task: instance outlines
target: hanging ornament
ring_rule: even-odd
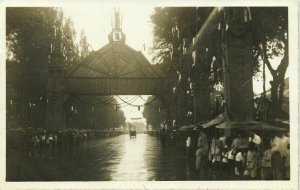
[[[197,41],[197,37],[194,37],[192,41],[193,45],[195,46]]]
[[[50,52],[52,55],[53,51],[53,44],[51,42],[50,48]]]
[[[173,94],[176,94],[176,89],[177,91],[176,87],[173,87]]]

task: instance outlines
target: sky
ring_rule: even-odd
[[[75,30],[77,31],[78,40],[80,33],[83,29],[91,46],[92,50],[97,50],[108,43],[107,35],[111,32],[112,28],[111,24],[113,16],[113,10],[115,7],[120,9],[122,17],[122,29],[126,36],[126,44],[138,51],[141,51],[151,63],[151,57],[149,50],[152,45],[153,37],[152,33],[153,27],[150,21],[150,17],[154,12],[154,7],[144,5],[140,3],[138,4],[132,4],[125,6],[106,4],[102,6],[90,6],[90,4],[73,4],[75,5],[68,4],[68,6],[63,8],[65,15],[70,17],[73,21]],[[139,112],[137,108],[138,107],[126,106],[121,109],[123,110],[127,121],[131,121],[131,118],[137,118],[142,117],[143,106]],[[263,92],[262,80],[253,79],[253,90],[255,94]],[[268,81],[273,80],[270,72],[266,68],[266,89],[270,89],[270,85]],[[280,62],[280,57],[271,61],[272,65],[278,65]],[[145,102],[139,98],[132,104],[139,105]],[[120,96],[129,100],[135,96]],[[288,68],[286,76],[289,76],[289,68]],[[140,120],[145,123],[145,119]],[[145,52],[143,46],[145,43]],[[146,99],[147,95],[142,98]],[[123,103],[119,100],[120,103]]]
[[[148,52],[153,40],[152,29],[152,25],[150,21],[150,15],[154,13],[154,8],[146,6],[141,6],[141,4],[136,5],[124,6],[119,6],[109,5],[100,7],[96,6],[88,6],[81,4],[80,6],[76,5],[69,5],[63,8],[64,13],[72,18],[79,40],[80,31],[83,29],[93,50],[97,50],[108,43],[107,35],[111,32],[112,28],[111,24],[113,16],[113,8],[120,8],[121,14],[123,18],[122,23],[122,30],[126,36],[126,44],[138,51],[142,51],[145,56],[150,60],[150,55]],[[143,51],[143,46],[145,43],[146,51]]]

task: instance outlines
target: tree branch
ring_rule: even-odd
[[[264,41],[262,42],[263,50],[262,48],[263,54],[263,60],[267,66],[269,70],[273,77],[275,77],[278,71],[274,70],[271,65],[268,59],[268,56],[266,52],[267,51],[266,48],[266,42]]]

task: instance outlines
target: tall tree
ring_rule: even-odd
[[[20,125],[28,124],[34,126],[42,126],[44,121],[46,109],[47,97],[46,98],[47,76],[50,74],[62,74],[73,64],[79,60],[79,56],[78,49],[74,40],[75,36],[75,32],[71,19],[65,19],[62,10],[58,8],[18,8],[7,8],[6,15],[7,15],[6,30],[7,54],[7,88],[14,94],[8,94],[7,100],[14,103],[7,104],[16,107],[18,113],[14,120],[18,120]]]
[[[270,81],[271,87],[271,117],[279,117],[282,115],[283,93],[285,85],[284,82],[285,76],[289,62],[288,35],[288,7],[266,7],[262,8],[256,7],[258,8],[250,8],[253,16],[253,22],[252,20],[253,28],[254,39],[255,44],[254,49],[260,57],[257,56],[257,62],[261,57],[264,63],[267,67],[271,74],[274,80]],[[281,58],[280,64],[277,66],[272,64],[272,59]]]
[[[14,106],[17,106],[18,113],[16,117],[19,119],[21,124],[41,125],[45,116],[45,105],[40,101],[41,97],[45,97],[46,91],[47,68],[50,51],[50,43],[53,39],[51,37],[52,27],[49,23],[54,22],[57,9],[51,8],[7,8],[6,40],[8,45],[7,54],[12,56],[7,57],[7,86],[15,90],[15,94],[12,98],[15,102]]]
[[[272,117],[277,117],[282,114],[281,109],[283,99],[283,95],[285,74],[289,63],[288,58],[288,9],[285,7],[250,7],[251,17],[251,26],[249,29],[253,35],[253,55],[256,62],[254,65],[254,76],[258,76],[260,72],[259,67],[262,59],[264,63],[274,78],[271,82],[271,94],[272,108],[273,112]],[[152,52],[154,56],[154,60],[159,63],[168,63],[170,59],[170,54],[173,50],[171,44],[173,35],[177,36],[179,43],[178,47],[182,50],[184,44],[180,41],[187,37],[194,37],[199,30],[211,25],[210,40],[200,39],[205,41],[206,45],[211,47],[212,51],[210,57],[215,56],[216,60],[212,63],[211,88],[222,82],[222,76],[220,60],[221,53],[220,50],[221,41],[218,23],[228,22],[222,19],[221,15],[215,19],[209,25],[205,24],[209,17],[213,9],[208,7],[194,8],[187,7],[183,8],[179,7],[166,7],[164,8],[156,8],[154,13],[151,18],[154,28],[153,32],[154,36],[154,44]],[[281,58],[281,62],[278,67],[272,63],[272,58]],[[211,61],[207,61],[209,64]],[[218,12],[219,14],[223,12]]]
[[[120,109],[116,109],[115,105],[118,105],[116,98],[112,96],[105,97],[101,97],[79,96],[73,96],[68,99],[67,105],[67,126],[71,128],[79,128],[100,129],[119,128],[122,124],[124,127],[125,119],[124,112]]]
[[[90,51],[90,45],[87,40],[87,38],[83,30],[82,29],[80,36],[79,48],[80,50],[80,56],[81,60],[83,60],[89,55]]]
[[[150,96],[146,101],[143,113],[143,117],[146,118],[147,125],[150,125],[154,127],[154,129],[155,129],[159,128],[160,124],[166,120],[167,118],[167,113],[166,108],[165,108],[163,103],[158,97],[154,96]]]

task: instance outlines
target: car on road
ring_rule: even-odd
[[[136,131],[130,131],[130,132],[129,134],[131,139],[133,137],[136,138]]]

